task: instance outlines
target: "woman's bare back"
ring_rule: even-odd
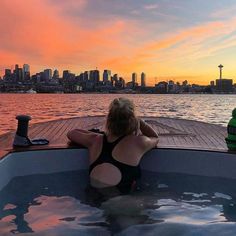
[[[134,166],[132,167],[138,166],[141,159],[143,155],[147,150],[147,145],[145,145],[145,141],[147,142],[144,136],[129,135],[122,138],[113,149],[111,154],[112,158],[119,162],[129,166]],[[117,185],[121,181],[122,177],[121,172],[118,167],[110,163],[103,162],[93,168],[90,174],[91,182],[92,186],[97,187],[105,187]],[[90,166],[98,159],[101,154],[103,147],[103,143],[104,135],[98,135],[94,140],[93,144],[89,150],[89,154]],[[109,136],[105,138],[107,138],[108,143],[114,142],[119,137]]]

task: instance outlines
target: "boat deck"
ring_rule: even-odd
[[[225,141],[225,137],[227,136],[227,131],[226,127],[195,121],[167,118],[161,118],[145,117],[145,119],[159,134],[160,139],[159,143],[159,147],[164,148],[189,149],[202,150],[215,151],[228,152]],[[24,151],[29,150],[48,149],[67,148],[74,148],[68,141],[66,135],[68,131],[77,128],[85,129],[98,128],[102,130],[104,129],[105,116],[97,116],[95,117],[83,117],[58,120],[35,124],[31,125],[29,129],[29,136],[31,139],[36,138],[45,138],[50,141],[49,145],[41,146],[33,146],[25,148],[13,148],[12,145],[14,137],[14,131],[0,136],[0,158],[1,158],[10,152]]]

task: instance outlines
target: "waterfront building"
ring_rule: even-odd
[[[84,81],[88,81],[89,79],[89,73],[90,72],[86,71],[83,73],[83,77]]]
[[[119,78],[118,74],[114,74],[113,76],[113,80],[116,81],[120,80],[119,79]]]
[[[49,82],[52,78],[52,70],[50,69],[45,69],[44,72],[44,78],[45,82]]]
[[[144,72],[142,72],[141,75],[141,87],[146,87],[146,76]]]
[[[37,84],[41,82],[41,77],[40,73],[36,73],[35,75],[32,75],[32,82],[35,84]]]
[[[86,82],[86,89],[90,91],[93,90],[94,90],[94,82],[89,80],[87,81]]]
[[[229,93],[233,91],[233,80],[231,79],[223,79],[222,76],[222,70],[224,66],[221,63],[218,67],[220,71],[219,75],[219,79],[216,80],[216,91],[222,93]]]
[[[103,81],[105,85],[108,81],[111,81],[111,71],[109,70],[104,70],[103,75]]]
[[[79,82],[84,82],[84,73],[81,73],[75,77],[76,81]]]
[[[182,83],[182,86],[186,87],[188,85],[188,81],[186,80],[185,79]]]
[[[125,88],[125,81],[121,76],[118,80],[114,80],[115,86],[116,88],[121,89]]]
[[[224,93],[229,93],[233,91],[233,80],[231,79],[217,79],[216,82],[216,88],[217,92]]]
[[[155,84],[155,92],[158,93],[164,94],[168,92],[168,83],[164,81],[162,81],[157,84]]]
[[[111,78],[111,82],[112,86],[115,86],[116,88],[116,84],[120,81],[119,80],[118,74],[114,74]]]
[[[167,87],[168,93],[175,93],[176,91],[176,86],[173,80],[171,80],[168,82],[168,86]]]
[[[12,75],[11,70],[12,69],[5,69],[5,71],[4,80],[8,81],[11,80]]]
[[[130,89],[133,88],[133,81],[128,82],[126,83],[126,87]]]
[[[215,82],[214,81],[210,81],[210,86],[213,87],[215,86]]]
[[[43,82],[44,80],[44,72],[39,72],[40,80],[40,82]]]

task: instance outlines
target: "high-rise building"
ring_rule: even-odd
[[[93,70],[89,72],[89,80],[91,81],[96,85],[99,83],[100,79],[100,75],[99,70]]]
[[[89,72],[87,71],[86,70],[83,74],[84,81],[88,81],[89,79]]]
[[[44,72],[44,78],[46,82],[49,82],[52,78],[52,70],[50,69],[45,69]]]
[[[125,80],[121,77],[120,76],[119,81],[121,84],[122,88],[126,87],[125,86]]]
[[[18,81],[21,82],[22,82],[24,77],[23,74],[23,69],[22,68],[18,68]]]
[[[113,76],[113,80],[116,81],[120,80],[119,79],[119,78],[118,74],[114,74]]]
[[[58,79],[59,77],[59,72],[56,68],[53,73],[53,79]]]
[[[11,69],[5,69],[4,81],[5,80],[10,80],[11,78],[11,74],[12,76],[11,71]]]
[[[104,70],[103,75],[103,82],[106,83],[109,81],[111,81],[111,71],[109,70]]]
[[[19,65],[17,64],[16,63],[15,68],[13,72],[14,76],[14,82],[19,82],[19,76],[20,78],[19,73]]]
[[[114,85],[116,88],[119,81],[119,79],[118,74],[114,74],[111,78],[111,83],[113,87]]]
[[[146,87],[146,76],[144,72],[142,72],[141,75],[141,87]]]
[[[100,75],[99,70],[95,70],[94,73],[94,81],[97,83],[99,83],[100,79]]]
[[[30,72],[30,66],[28,64],[24,64],[23,67],[23,71],[24,73],[29,72]]]
[[[186,80],[185,79],[182,83],[182,87],[183,85],[184,87],[188,85],[188,81]]]
[[[70,76],[70,72],[71,74],[70,70],[64,70],[63,73],[63,78],[62,76],[63,80],[68,80]]]
[[[90,72],[89,70],[89,81],[94,81],[94,73],[92,69]]]
[[[137,82],[137,73],[132,73],[132,81],[133,87],[137,86],[138,85]]]
[[[23,81],[29,81],[30,79],[30,66],[28,64],[24,64],[23,67],[23,72],[22,77],[23,75]]]

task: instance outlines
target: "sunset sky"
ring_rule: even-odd
[[[132,71],[140,74],[143,70],[147,75],[147,83],[152,84],[156,81],[172,79],[176,81],[182,81],[186,79],[191,83],[208,84],[219,77],[218,66],[221,62],[224,66],[223,77],[236,80],[236,0],[120,0],[0,0],[0,75],[3,76],[5,68],[12,68],[16,63],[21,66],[26,63],[31,65],[31,74],[47,68],[58,69],[61,75],[63,69],[68,69],[77,74],[83,71],[97,68],[101,71],[109,68],[113,73],[117,73],[129,82]]]

